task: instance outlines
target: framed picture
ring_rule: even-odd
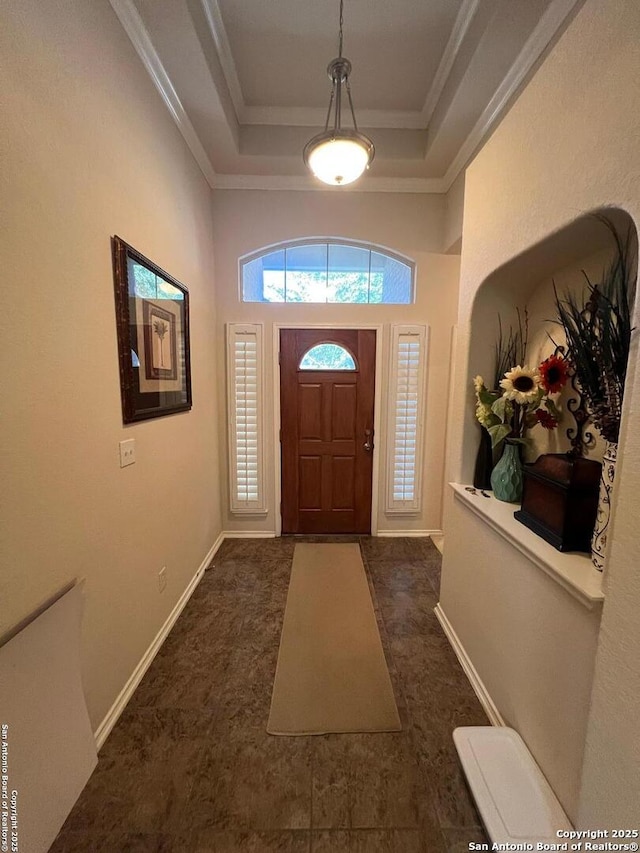
[[[188,410],[192,407],[190,370],[189,331],[189,296],[186,288],[116,235],[112,240],[116,310],[123,419],[125,424]]]

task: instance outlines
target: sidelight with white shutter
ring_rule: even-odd
[[[422,510],[422,495],[423,440],[426,388],[427,326],[393,325],[391,331],[391,350],[388,440],[386,513],[417,514]]]
[[[227,324],[227,363],[228,385],[230,506],[233,513],[259,514],[267,512],[264,498],[262,412],[263,359],[262,324]]]

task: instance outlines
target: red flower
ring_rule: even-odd
[[[538,409],[535,413],[536,420],[544,429],[552,430],[558,426],[558,420],[546,410],[542,409]]]
[[[542,386],[547,393],[555,393],[560,391],[568,381],[569,375],[569,370],[566,361],[561,357],[557,355],[552,355],[540,364],[538,369]]]

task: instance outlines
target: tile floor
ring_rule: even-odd
[[[459,767],[450,734],[457,725],[487,724],[487,720],[434,615],[438,594],[441,556],[429,539],[382,539],[359,537],[403,728],[400,733],[282,737],[268,736],[266,726],[295,538],[285,537],[274,540],[226,540],[100,753],[99,765],[51,849],[55,853],[151,853],[163,851],[233,853],[299,853],[434,853],[467,851],[469,842],[486,840]]]

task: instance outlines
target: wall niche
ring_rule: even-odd
[[[466,412],[463,427],[463,463],[447,509],[441,592],[437,612],[455,648],[477,680],[479,696],[491,718],[518,730],[571,820],[577,822],[583,760],[603,599],[602,575],[593,568],[589,554],[560,552],[513,518],[514,505],[469,493],[462,484],[471,483],[480,430],[474,415],[473,377],[480,373],[488,382],[492,380],[499,313],[504,325],[515,320],[515,307],[529,308],[529,363],[536,364],[554,350],[548,332],[561,344],[560,327],[554,324],[555,313],[552,280],[560,290],[583,290],[583,269],[597,281],[604,260],[613,253],[613,244],[608,230],[587,213],[493,272],[479,289],[472,308],[465,382]],[[563,452],[570,447],[564,431],[573,422],[567,414],[557,431],[550,434],[537,427],[527,458],[532,459],[542,452]],[[623,235],[633,223],[627,213],[610,209],[603,210]],[[600,442],[588,454],[597,460],[603,451]]]
[[[478,291],[473,305],[468,368],[469,395],[472,400],[472,379],[480,373],[488,384],[493,384],[496,342],[501,318],[503,330],[517,326],[517,309],[528,314],[528,342],[526,359],[528,366],[536,366],[554,352],[555,344],[566,344],[562,327],[557,322],[553,283],[562,299],[566,292],[580,296],[588,290],[585,274],[592,283],[598,282],[604,269],[614,254],[614,241],[606,227],[589,214],[585,214],[564,228],[510,261],[487,278]],[[576,422],[567,405],[570,399],[578,396],[571,386],[567,384],[556,400],[563,415],[558,428],[550,431],[537,426],[528,432],[529,441],[525,453],[525,461],[535,461],[542,453],[562,453],[571,449],[567,429],[575,429]],[[624,211],[608,208],[597,212],[605,214],[615,225],[622,236],[630,229],[637,246],[637,234],[632,220]],[[593,435],[593,442],[584,450],[585,457],[601,461],[605,443],[589,423],[585,430]],[[465,444],[469,449],[477,447],[478,427],[470,407],[471,416],[465,426]],[[473,453],[465,453],[464,482],[471,482],[473,471],[470,467]]]

